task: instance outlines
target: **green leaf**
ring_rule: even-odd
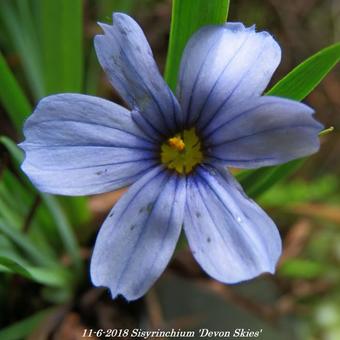
[[[83,265],[82,260],[80,254],[80,249],[73,231],[72,227],[69,222],[67,217],[56,198],[50,195],[45,194],[41,194],[41,196],[55,220],[58,230],[60,236],[63,242],[65,248],[69,254],[78,272],[79,276],[83,271]]]
[[[23,122],[28,115],[31,111],[31,106],[27,98],[23,92],[15,77],[10,69],[7,64],[5,59],[0,52],[0,85],[1,89],[0,94],[0,99],[1,103],[6,110],[10,119],[18,131],[21,131]]]
[[[65,218],[59,221],[58,219],[55,220],[59,233],[65,235],[65,231],[61,231],[66,227],[72,229],[70,222],[71,222],[75,225],[81,225],[88,222],[91,218],[91,214],[88,208],[88,202],[86,197],[58,197],[58,199],[53,198],[53,205],[59,206],[51,211],[52,213],[60,210]],[[17,147],[17,146],[12,140],[5,136],[0,136],[0,144],[4,145],[11,155],[16,167],[20,168],[22,161],[23,163],[24,156],[23,151]],[[20,170],[21,177],[26,184],[36,193],[36,190],[31,183],[25,174]],[[49,205],[49,211],[51,208],[51,202],[47,203],[44,195],[40,193],[40,194],[45,204]],[[69,240],[65,244],[70,246],[73,242]],[[73,238],[70,234],[67,238]],[[75,251],[74,248],[71,253]],[[73,237],[75,241],[75,237],[73,236]]]
[[[307,181],[301,178],[292,179],[289,183],[282,183],[278,184],[267,191],[261,196],[260,203],[270,207],[279,207],[281,210],[292,205],[296,205],[297,203],[320,202],[324,203],[336,201],[338,194],[338,190],[340,182],[336,175],[332,175],[324,175],[313,179],[313,181]]]
[[[44,79],[46,90],[45,94],[49,94],[61,92],[82,92],[84,87],[83,70],[84,66],[83,43],[83,1],[79,0],[45,0],[40,2],[37,8],[38,18],[38,25],[40,29],[42,61]],[[67,201],[67,205],[74,214],[69,216],[77,223],[89,220],[89,212],[87,208],[87,198],[61,198],[60,201]],[[81,215],[76,214],[79,210],[83,211]]]
[[[0,218],[2,218],[5,224],[14,229],[19,230],[28,235],[35,246],[42,253],[56,261],[57,257],[57,253],[60,249],[60,245],[55,245],[56,241],[55,224],[45,205],[41,204],[35,207],[33,215],[30,215],[34,206],[39,198],[37,194],[25,186],[20,179],[7,169],[3,169],[0,185]]]
[[[340,60],[340,43],[336,43],[321,50],[297,66],[293,70],[270,89],[267,93],[269,95],[284,97],[296,100],[303,100],[321,81]]]
[[[21,163],[22,163],[24,157],[23,155],[23,151],[17,147],[17,145],[9,138],[5,136],[0,136],[0,143],[3,144],[10,154],[15,163],[15,166],[19,168]]]
[[[15,1],[2,0],[0,3],[0,18],[12,43],[14,48],[20,57],[25,74],[30,86],[36,99],[41,98],[45,92],[41,64],[40,51],[37,44],[37,39],[36,32],[32,30],[33,26],[33,16],[29,7],[22,4],[20,5],[21,2],[26,2],[21,0]],[[15,3],[19,3],[19,11],[14,7]],[[28,25],[28,29],[22,24],[19,24],[23,22]]]
[[[223,24],[227,19],[229,4],[229,0],[173,0],[171,26],[168,54],[165,72],[165,78],[173,91],[176,86],[181,56],[187,42],[193,33],[203,26],[211,24]]]
[[[30,335],[41,322],[51,311],[51,309],[46,309],[35,314],[29,317],[0,330],[0,339],[9,340],[21,340],[25,338]]]
[[[266,191],[278,181],[286,178],[297,170],[303,163],[305,159],[297,159],[299,160],[294,160],[279,166],[271,167],[265,167],[260,169],[254,170],[242,171],[237,177],[243,188],[250,197],[254,198],[258,197]]]
[[[56,287],[66,287],[70,284],[71,280],[70,274],[60,266],[54,268],[50,268],[36,267],[20,263],[10,258],[0,255],[0,265],[4,266],[11,272],[20,275],[38,283],[45,285]]]
[[[79,274],[82,273],[82,261],[80,255],[80,250],[75,236],[71,225],[58,200],[54,197],[48,194],[40,193],[41,198],[46,205],[54,219],[57,228],[60,236],[67,251],[71,257],[76,268]],[[3,136],[4,137],[0,137],[0,141],[7,149],[15,162],[16,166],[18,166],[22,163],[23,159],[23,152],[17,147],[15,143],[8,138]],[[28,186],[33,187],[29,181],[25,175],[23,177]]]
[[[88,51],[89,50],[87,58],[86,72],[84,76],[85,80],[84,78],[85,93],[89,95],[100,96],[100,93],[98,93],[98,88],[100,81],[101,70],[98,61],[95,50],[93,46],[92,41],[87,47]]]
[[[287,259],[282,265],[279,269],[278,272],[279,275],[292,278],[314,279],[320,276],[324,273],[326,269],[324,264],[316,262],[310,260],[300,259]]]
[[[27,259],[23,260],[22,254],[19,252],[17,247],[7,238],[4,235],[0,234],[0,256],[3,256],[9,258],[14,261],[20,262],[27,261]],[[2,270],[7,267],[2,266],[1,270]],[[9,271],[8,268],[7,271]]]
[[[83,4],[81,0],[46,0],[40,1],[39,14],[40,33],[42,42],[43,66],[45,83],[48,94],[59,92],[82,92],[83,80]]]
[[[58,201],[59,201],[63,210],[68,217],[71,224],[75,226],[75,228],[80,228],[91,220],[91,213],[89,207],[88,200],[86,196],[80,197],[71,197],[64,196],[58,197]]]
[[[2,218],[12,227],[19,229],[21,223],[21,219],[17,212],[10,209],[7,203],[4,199],[1,199],[0,202],[0,217]]]
[[[56,264],[53,260],[49,258],[37,248],[27,236],[11,226],[10,226],[2,219],[0,219],[0,233],[4,234],[4,235],[20,248],[28,255],[31,260],[40,265],[45,265],[47,266]]]
[[[297,100],[302,100],[312,91],[340,60],[340,42],[323,49],[303,62],[294,69],[267,92],[268,95],[279,96]],[[298,159],[285,164],[274,167],[269,167],[256,170],[243,172],[238,175],[241,184],[249,196],[255,198],[259,196],[277,182],[293,173],[304,163],[304,159]]]

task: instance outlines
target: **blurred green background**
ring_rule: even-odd
[[[326,127],[334,125],[335,131],[322,137],[322,145],[319,153],[311,157],[293,173],[292,168],[281,168],[285,176],[272,187],[269,173],[238,174],[249,195],[257,199],[279,226],[284,242],[284,252],[275,276],[264,275],[247,283],[231,286],[224,286],[206,277],[195,264],[185,243],[181,243],[167,270],[151,291],[139,301],[127,303],[122,299],[112,301],[107,290],[92,288],[88,273],[88,263],[97,231],[107,213],[123,191],[85,198],[55,197],[38,193],[19,169],[23,155],[16,145],[22,138],[22,124],[40,98],[50,93],[71,92],[93,94],[123,104],[108,82],[97,61],[92,42],[94,35],[101,32],[96,21],[111,22],[111,11],[122,11],[131,14],[140,24],[148,38],[161,71],[165,69],[171,17],[171,0],[0,0],[0,263],[0,340],[21,339],[82,339],[84,329],[140,328],[149,329],[199,329],[232,330],[236,328],[255,330],[262,329],[260,339],[340,339],[340,196],[339,185],[340,163],[340,70],[338,65],[304,101],[316,109],[317,117]],[[283,60],[272,80],[273,85],[301,62],[321,49],[340,40],[340,2],[336,0],[230,0],[229,21],[241,21],[248,25],[256,23],[257,29],[270,31],[282,46]],[[260,184],[264,177],[265,185]]]

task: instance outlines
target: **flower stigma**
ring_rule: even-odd
[[[188,130],[184,130],[180,133],[170,138],[162,144],[161,149],[161,162],[166,165],[169,169],[177,171],[180,174],[187,174],[191,172],[196,166],[202,162],[203,158],[203,154],[201,150],[201,143],[196,133],[194,128]]]
[[[174,137],[173,137],[168,140],[168,144],[174,149],[176,149],[181,152],[182,151],[185,149],[185,144],[181,138],[181,137],[176,136]]]

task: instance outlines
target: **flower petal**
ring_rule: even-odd
[[[91,276],[93,283],[97,286],[104,286],[109,288],[113,298],[120,294],[129,300],[134,300],[142,296],[146,292],[162,273],[169,261],[173,253],[180,234],[183,219],[185,200],[185,178],[172,174],[157,167],[134,184],[112,210],[99,231],[91,261]]]
[[[204,27],[191,38],[185,49],[181,63],[179,84],[177,93],[183,111],[187,114],[186,121],[189,126],[198,121],[200,127],[208,123],[223,104],[228,103],[232,105],[244,99],[260,95],[266,87],[281,58],[281,51],[279,46],[267,32],[256,33],[254,27],[246,28],[242,23],[226,23],[225,25]]]
[[[179,104],[160,74],[153,57],[152,52],[142,30],[136,22],[130,17],[121,13],[114,13],[112,25],[100,24],[104,32],[104,35],[97,35],[94,42],[99,61],[114,87],[129,105],[131,109],[138,111],[160,134],[167,134],[175,132],[179,123],[182,119]]]
[[[225,165],[243,168],[254,168],[279,164],[314,153],[319,149],[319,132],[323,129],[322,125],[313,118],[314,111],[304,104],[291,100],[275,97],[266,96],[255,98],[249,102],[245,102],[236,106],[222,110],[203,132],[207,150],[207,157],[214,161],[221,162]]]
[[[224,283],[235,283],[253,278],[264,272],[274,273],[276,264],[281,253],[281,241],[277,228],[271,219],[254,202],[247,198],[238,184],[226,170],[222,169],[199,167],[196,174],[188,179],[186,210],[184,221],[184,229],[194,256],[203,269],[212,277]]]
[[[34,112],[26,122],[24,128],[25,142],[20,145],[27,152],[22,168],[35,185],[42,191],[58,194],[71,195],[83,195],[111,191],[130,184],[136,180],[146,171],[156,164],[156,147],[133,122],[129,111],[120,106],[105,100],[90,96],[74,94],[61,94],[47,97],[40,101]]]

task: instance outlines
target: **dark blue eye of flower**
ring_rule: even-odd
[[[162,79],[142,30],[134,20],[127,15],[115,13],[112,25],[101,24],[104,34],[95,37],[95,46],[98,58],[112,84],[126,102],[130,110],[100,98],[77,94],[60,94],[43,98],[27,121],[24,130],[26,139],[21,145],[27,154],[22,168],[41,191],[65,195],[87,195],[111,191],[132,184],[128,191],[114,207],[100,229],[91,262],[91,278],[95,285],[109,287],[113,297],[121,294],[130,300],[137,299],[145,293],[162,273],[171,258],[183,226],[195,259],[208,274],[221,282],[234,283],[253,278],[264,272],[273,273],[281,251],[281,240],[276,226],[260,207],[247,197],[226,167],[253,168],[278,164],[316,152],[319,147],[318,134],[323,126],[314,119],[312,108],[298,102],[281,98],[261,95],[280,61],[281,51],[274,39],[266,32],[255,32],[255,27],[247,28],[239,22],[202,28],[189,40],[182,59],[176,97]]]

